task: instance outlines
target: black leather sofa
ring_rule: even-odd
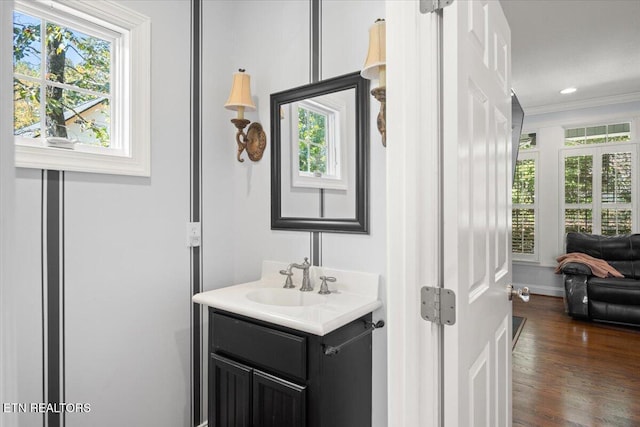
[[[573,317],[601,321],[640,325],[640,234],[616,236],[604,236],[573,232],[566,235],[566,253],[580,252],[597,258],[606,260],[610,265],[623,274],[625,278],[601,278],[593,276],[590,268],[584,264],[576,263],[567,263],[561,270],[564,277],[565,299],[565,307],[568,314]]]

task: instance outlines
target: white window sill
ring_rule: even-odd
[[[150,176],[150,149],[139,149],[130,156],[126,156],[121,150],[111,150],[78,144],[72,149],[50,147],[43,144],[24,144],[16,143],[15,150],[15,167],[71,171],[140,176]]]

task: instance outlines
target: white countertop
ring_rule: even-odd
[[[314,291],[302,293],[299,289],[301,284],[302,270],[294,269],[293,281],[296,289],[283,289],[285,277],[278,272],[288,266],[284,262],[264,261],[260,280],[227,287],[200,293],[192,297],[194,302],[264,321],[321,336],[325,335],[354,320],[381,307],[383,303],[378,299],[379,275],[370,273],[355,272],[321,267],[311,267],[310,276]],[[246,296],[258,290],[272,288],[280,292],[291,292],[293,298],[313,298],[314,305],[294,306],[263,304],[252,300]],[[337,281],[328,285],[332,293],[328,295],[317,295],[321,282],[317,277],[323,275],[336,277]]]

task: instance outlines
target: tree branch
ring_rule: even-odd
[[[61,102],[61,105],[66,109],[67,109],[73,113],[73,115],[69,118],[76,117],[81,120],[82,124],[91,123],[83,117],[81,115],[75,108],[70,106],[63,102]]]
[[[73,44],[71,44],[66,47],[73,49],[84,61],[87,61],[86,57],[81,53],[80,52]]]

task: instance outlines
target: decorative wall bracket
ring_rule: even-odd
[[[250,89],[250,76],[246,74],[244,69],[240,69],[234,75],[231,93],[225,105],[226,109],[237,110],[237,117],[231,121],[237,129],[236,137],[237,147],[237,159],[240,163],[245,161],[241,157],[242,152],[246,150],[250,160],[254,161],[258,161],[262,158],[266,145],[266,135],[260,123],[251,123],[245,135],[244,130],[251,122],[243,117],[245,110],[255,110],[255,105],[252,99]]]
[[[266,145],[266,135],[261,124],[256,122],[251,123],[246,134],[244,132],[244,128],[251,122],[246,119],[231,119],[231,121],[238,130],[236,135],[237,149],[237,159],[240,163],[245,161],[241,157],[242,152],[246,150],[249,159],[253,161],[258,161],[262,158]]]
[[[386,148],[386,24],[384,19],[378,19],[371,27],[369,33],[369,48],[364,67],[361,72],[362,77],[370,80],[379,79],[379,87],[371,90],[371,94],[380,102],[380,111],[377,118],[377,126],[382,138],[382,144]]]
[[[371,90],[371,94],[380,102],[380,110],[377,117],[377,126],[380,133],[382,137],[382,143],[385,148],[386,146],[386,87],[382,86]]]

